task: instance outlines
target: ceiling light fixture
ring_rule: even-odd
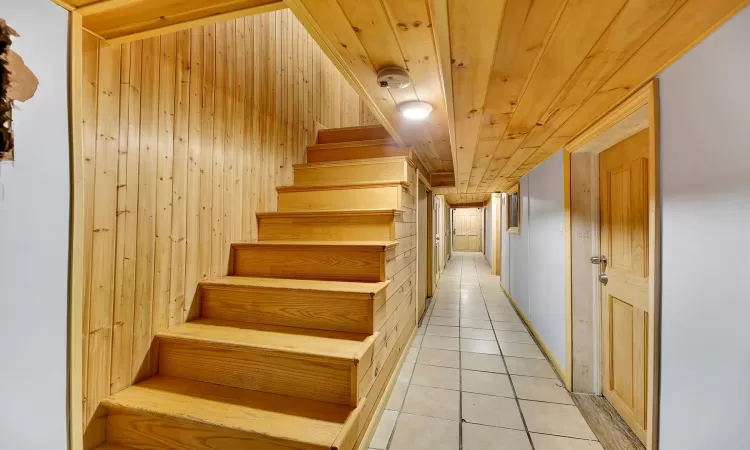
[[[410,120],[423,120],[429,116],[433,109],[431,105],[425,102],[417,101],[412,101],[410,102],[402,103],[399,107],[401,114],[406,118]]]

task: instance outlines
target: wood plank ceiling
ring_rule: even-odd
[[[381,122],[398,141],[416,147],[423,165],[431,172],[453,172],[453,163],[448,126],[448,115],[431,23],[428,3],[423,0],[286,0],[287,4],[321,46],[368,103]],[[376,75],[379,70],[391,66],[407,68],[413,81],[407,89],[391,90],[379,86]],[[410,99],[429,102],[435,108],[426,123],[402,120],[397,112],[397,105]]]
[[[225,21],[284,8],[284,3],[280,0],[101,0],[52,0],[65,8],[81,14],[83,27],[92,34],[112,44],[136,40],[221,21]]]
[[[83,15],[83,26],[111,44],[288,6],[395,139],[402,144],[413,146],[435,185],[436,193],[468,194],[502,192],[620,102],[750,2],[746,0],[282,0],[98,0],[52,0]],[[376,71],[391,66],[407,68],[413,81],[407,89],[389,90],[378,85]],[[413,100],[429,102],[435,110],[426,122],[411,122],[398,115],[398,104]]]
[[[396,139],[415,146],[426,168],[441,180],[438,192],[460,194],[499,192],[506,189],[659,72],[747,4],[748,0],[285,0],[375,112]],[[393,92],[376,85],[376,70],[392,65],[408,68],[414,81],[411,88]],[[436,108],[427,125],[421,128],[396,114],[399,102],[418,99],[429,102]],[[454,172],[456,184],[447,187],[445,172]]]

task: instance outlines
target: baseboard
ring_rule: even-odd
[[[368,450],[373,437],[397,380],[403,364],[411,349],[411,345],[417,333],[418,327],[415,328],[408,340],[410,344],[405,348],[395,366],[390,379],[384,390],[376,407],[366,431],[357,450]]]
[[[560,378],[566,386],[570,385],[567,379],[566,373],[563,369],[559,362],[536,330],[532,323],[521,309],[516,301],[502,284],[499,284],[507,297],[511,302],[514,308],[530,331],[534,338],[538,343],[547,358]]]

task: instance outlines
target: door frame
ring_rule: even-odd
[[[419,309],[419,285],[421,277],[426,277],[426,287],[425,312],[429,304],[429,299],[434,295],[434,269],[432,266],[432,255],[434,250],[435,234],[430,231],[433,226],[433,220],[431,208],[434,201],[434,193],[431,185],[428,179],[423,175],[421,171],[417,170],[417,175],[415,184],[417,189],[414,193],[417,219],[416,224],[417,256],[416,254],[416,283],[417,299],[415,307],[417,310],[417,316],[419,321],[421,316]],[[427,193],[427,200],[426,223],[427,229],[425,242],[420,241],[419,230],[421,225],[419,219],[419,194],[423,188]],[[419,257],[422,246],[425,246],[426,254],[426,273],[422,274],[419,269]]]
[[[599,254],[599,172],[598,155],[603,151],[645,129],[649,130],[648,198],[649,202],[649,305],[651,310],[648,326],[649,338],[647,386],[649,395],[645,411],[648,415],[645,446],[649,450],[656,450],[658,446],[661,314],[660,299],[660,261],[659,148],[659,124],[658,79],[653,79],[599,119],[565,146],[564,161],[564,186],[566,265],[566,373],[571,389],[601,395],[601,315],[600,288],[597,278],[597,267],[588,262],[588,257]],[[592,374],[589,378],[573,376],[585,370]]]

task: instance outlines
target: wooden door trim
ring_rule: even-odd
[[[84,224],[85,208],[84,177],[84,161],[82,139],[83,34],[82,16],[72,10],[69,15],[69,64],[68,73],[70,158],[71,199],[68,291],[68,383],[67,408],[68,448],[72,450],[82,450],[84,445],[83,414],[83,384],[82,380],[83,364],[82,340],[83,330],[84,288],[84,239],[85,235]]]
[[[572,334],[573,320],[572,275],[574,270],[572,258],[573,241],[570,206],[572,186],[570,153],[598,153],[647,128],[649,135],[649,158],[651,162],[648,168],[649,234],[649,305],[651,312],[648,325],[649,342],[648,357],[648,374],[647,387],[649,394],[646,410],[647,417],[646,448],[650,450],[658,450],[659,389],[660,375],[660,333],[661,329],[660,306],[660,222],[659,187],[659,120],[658,79],[653,79],[628,98],[602,116],[593,124],[565,145],[564,164],[564,191],[566,258],[566,376],[565,384],[570,390],[572,384],[573,350]]]
[[[433,229],[434,227],[433,207],[434,201],[432,191],[425,186],[427,193],[426,204],[427,212],[426,216],[427,222],[426,244],[427,272],[427,285],[426,294],[429,299],[434,295],[434,286],[435,270],[433,258],[434,258],[434,242],[435,234]]]

